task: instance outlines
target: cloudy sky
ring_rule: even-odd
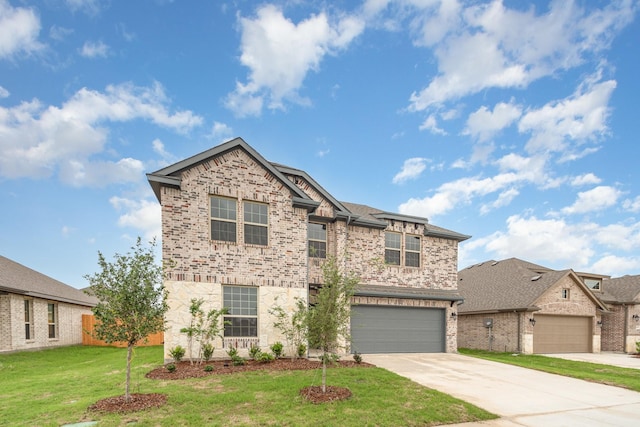
[[[139,235],[147,240],[159,234],[161,212],[144,175],[239,135],[269,160],[305,170],[338,199],[428,218],[432,223],[474,237],[461,245],[459,268],[485,260],[517,257],[553,268],[618,275],[640,273],[640,153],[637,134],[640,105],[638,1],[559,0],[550,2],[433,0],[297,1],[196,1],[0,0],[0,254],[78,288],[88,285],[82,276],[97,271],[97,253],[125,253]]]

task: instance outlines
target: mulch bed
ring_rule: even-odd
[[[228,360],[216,360],[200,364],[183,361],[175,364],[177,369],[172,373],[164,366],[154,369],[146,374],[146,378],[162,380],[177,380],[217,375],[231,374],[252,371],[286,371],[319,369],[323,366],[320,361],[303,358],[296,359],[282,358],[267,363],[263,363],[248,359],[245,364],[240,366],[235,366]],[[157,393],[143,394],[130,394],[130,402],[126,401],[124,395],[102,399],[89,407],[89,411],[116,413],[126,413],[159,407],[165,404],[167,399],[166,395]],[[300,390],[300,395],[312,403],[325,403],[347,399],[351,397],[351,392],[348,388],[331,386],[326,386],[326,393],[322,392],[321,386],[310,386]],[[359,364],[351,360],[344,360],[328,366],[332,368],[349,367],[372,367],[373,365],[363,362]],[[205,366],[213,366],[213,371],[205,371]]]

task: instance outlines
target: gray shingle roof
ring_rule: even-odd
[[[0,256],[0,291],[21,294],[28,296],[87,306],[96,306],[97,299],[86,294],[79,290],[54,279],[11,260],[3,256]]]
[[[535,305],[538,298],[547,290],[568,274],[574,274],[572,270],[554,270],[515,258],[500,261],[491,260],[468,267],[458,272],[458,291],[464,298],[464,303],[459,308],[459,313],[488,311],[535,310],[539,309]]]
[[[636,303],[640,304],[640,275],[634,275],[632,276],[626,275],[621,277],[604,280],[602,286],[603,290],[608,296],[602,299],[608,302],[629,303]]]
[[[454,290],[448,290],[406,287],[373,285],[359,285],[355,295],[360,296],[387,297],[396,298],[421,299],[449,301],[462,301],[462,298],[458,292]]]

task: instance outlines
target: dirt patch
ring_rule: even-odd
[[[261,370],[268,371],[286,371],[299,370],[320,369],[322,365],[320,361],[303,358],[294,359],[286,358],[281,358],[267,363],[263,363],[252,360],[247,360],[245,364],[240,366],[235,366],[228,360],[219,360],[207,362],[200,365],[183,361],[175,364],[176,368],[174,372],[170,372],[165,366],[157,368],[149,372],[146,377],[151,379],[174,380],[203,377],[213,375],[219,375]],[[338,367],[370,367],[374,365],[363,362],[359,364],[354,361],[347,360],[345,361],[339,361],[334,364],[329,366],[333,368]],[[212,366],[212,371],[206,371],[206,366]]]
[[[345,400],[351,397],[352,393],[348,388],[330,386],[326,386],[324,393],[321,386],[309,386],[300,390],[300,395],[311,402],[316,404],[342,400]]]
[[[168,397],[164,394],[152,393],[150,394],[130,394],[130,400],[127,402],[124,395],[102,399],[88,407],[89,411],[116,413],[123,413],[139,411],[147,409],[159,407],[165,404]]]

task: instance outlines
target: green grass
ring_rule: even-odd
[[[575,378],[629,389],[640,392],[640,369],[625,368],[593,363],[575,361],[539,355],[515,355],[511,353],[496,353],[479,350],[459,349],[459,353],[488,360],[504,363]]]
[[[101,426],[116,426],[134,423],[138,426],[179,425],[228,426],[232,425],[271,426],[398,426],[424,426],[494,419],[494,415],[455,398],[421,386],[381,368],[350,368],[328,369],[328,385],[348,387],[354,395],[349,400],[318,405],[310,404],[298,396],[299,390],[308,385],[320,385],[320,370],[280,372],[249,372],[230,375],[214,375],[202,378],[176,381],[161,381],[144,378],[146,373],[162,363],[162,347],[142,347],[135,350],[132,372],[132,393],[165,393],[169,402],[161,408],[126,414],[103,414],[86,411],[89,405],[104,397],[123,395],[126,350],[106,347],[69,347],[49,350],[0,355],[0,425],[50,426],[94,420]]]

